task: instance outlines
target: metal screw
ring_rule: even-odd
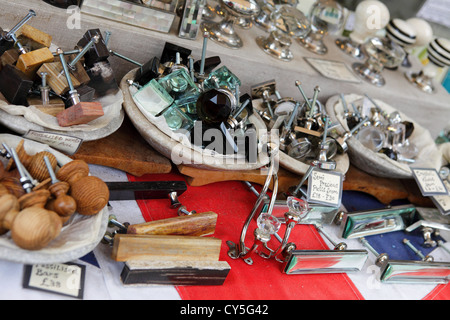
[[[61,48],[57,48],[57,54],[59,55],[65,76],[67,80],[70,91],[68,92],[73,103],[73,105],[80,103],[80,99],[78,94],[73,85],[70,73],[68,69],[68,65],[67,64],[64,57],[64,54]]]
[[[129,223],[123,223],[123,224],[117,220],[116,216],[112,215],[109,215],[108,224],[109,227],[118,227],[121,233],[127,233],[127,228],[128,230]]]
[[[443,248],[446,252],[450,254],[450,250],[445,246],[444,247],[444,242],[442,240],[438,240],[437,243],[439,247]]]
[[[406,245],[417,255],[424,261],[432,261],[434,260],[433,257],[428,255],[426,256],[423,255],[422,252],[412,245],[412,244],[407,238],[403,239],[403,243]]]
[[[9,149],[9,147],[5,144],[3,144],[4,148],[9,152],[14,160],[15,163],[20,175],[20,181],[24,190],[28,193],[29,193],[33,190],[32,189],[34,186],[30,178],[24,169],[24,167],[19,158],[15,150],[13,149]]]
[[[137,89],[141,89],[142,87],[143,86],[139,84],[130,79],[129,80],[128,78],[127,83],[129,86],[133,86],[137,88]]]
[[[48,156],[44,156],[44,161],[46,165],[47,169],[47,170],[51,178],[52,184],[59,182],[59,181],[56,176],[51,164],[49,160]]]
[[[312,107],[310,103],[308,98],[303,90],[303,88],[301,86],[301,82],[297,80],[295,83],[295,84],[299,90],[305,101],[309,108],[310,109],[312,109]]]
[[[113,245],[114,241],[114,237],[112,233],[107,231],[104,235],[101,241],[103,244],[107,244],[111,246]]]
[[[189,215],[195,214],[196,212],[195,210],[188,212],[190,211],[187,211],[185,206],[180,206],[178,210],[178,215],[180,215],[181,217],[182,214]]]
[[[205,32],[203,36],[203,44],[202,51],[201,62],[199,75],[204,75],[204,71],[205,61],[206,55],[207,41],[209,37],[209,34]]]
[[[112,32],[110,31],[105,31],[105,35],[104,40],[105,46],[108,46],[109,40],[111,36]]]
[[[328,233],[324,230],[322,226],[316,225],[316,227],[318,230],[320,232],[327,238],[329,242],[333,244],[334,248],[334,250],[341,251],[346,250],[347,248],[347,244],[343,242],[337,243],[332,240]]]
[[[312,118],[314,114],[316,104],[317,100],[318,94],[320,91],[320,87],[318,86],[317,85],[314,89],[313,101],[311,106],[310,113],[310,117]]]
[[[379,266],[389,259],[389,256],[385,253],[379,254],[368,242],[364,237],[360,237],[362,238],[359,238],[360,242],[370,251],[377,257],[376,262],[377,265]]]
[[[29,10],[29,13],[17,24],[6,34],[4,38],[7,40],[10,40],[15,33],[25,24],[33,17],[37,15],[36,14],[35,11],[31,10]]]
[[[170,200],[170,207],[173,208],[177,208],[181,206],[181,204],[179,200],[178,201],[178,196],[176,191],[175,191],[168,193],[168,196]]]
[[[93,36],[86,46],[80,51],[80,53],[67,65],[73,70],[75,67],[75,65],[86,53],[94,44],[99,42],[100,38],[100,35],[96,34],[98,35]]]
[[[114,50],[109,50],[109,53],[114,56],[118,57],[122,59],[138,66],[142,68],[143,66],[144,65],[127,57],[118,53],[113,51]]]
[[[428,248],[435,247],[436,247],[437,243],[437,242],[432,239],[431,236],[434,231],[432,228],[428,227],[424,227],[422,230],[424,239],[425,240],[423,245]]]

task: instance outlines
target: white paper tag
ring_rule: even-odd
[[[448,195],[448,191],[438,173],[437,170],[428,168],[411,168],[412,172],[415,179],[423,196]]]
[[[450,195],[437,195],[431,197],[433,202],[442,214],[446,215],[450,214]],[[450,190],[450,184],[448,181],[444,181],[444,185],[446,186],[447,190]]]
[[[305,57],[306,61],[323,76],[334,80],[350,82],[357,83],[361,82],[345,63],[338,61],[327,60],[309,57]]]
[[[70,296],[82,299],[83,295],[85,274],[85,266],[71,263],[66,263],[64,264],[48,264],[26,265],[25,268],[25,272],[24,287],[27,288],[46,291],[58,294]]]
[[[337,207],[341,206],[343,178],[342,173],[326,171],[315,168],[312,171],[310,176],[308,180],[308,184],[307,201],[313,203],[322,204],[328,206]]]
[[[46,144],[53,148],[65,153],[65,154],[72,155],[76,153],[80,147],[84,139],[67,135],[59,134],[49,132],[30,130],[22,137],[28,139]]]

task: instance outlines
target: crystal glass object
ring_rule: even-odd
[[[193,125],[193,121],[174,104],[168,108],[161,114],[165,119],[167,124],[171,130],[175,131],[180,130],[184,130],[189,131],[192,129]]]
[[[154,79],[148,83],[137,91],[133,96],[134,101],[138,104],[139,107],[153,116],[157,116],[161,112],[173,103],[174,100],[158,82]]]
[[[414,73],[410,72],[406,72],[405,75],[408,81],[423,91],[428,93],[432,93],[436,91],[433,81],[437,74],[439,69],[450,66],[450,40],[445,38],[437,38],[430,42],[427,48],[429,62],[420,72]]]
[[[363,45],[368,56],[367,60],[363,63],[354,63],[352,66],[354,71],[365,80],[377,86],[381,86],[385,85],[385,80],[381,73],[385,67],[392,69],[400,65],[405,56],[405,52],[402,47],[386,38],[372,37]]]
[[[239,78],[229,70],[226,66],[223,66],[210,73],[207,79],[205,79],[203,85],[204,89],[225,88],[233,92],[235,91],[238,86],[241,87],[241,82]]]
[[[329,51],[323,41],[323,37],[327,34],[333,34],[340,30],[344,23],[344,18],[343,7],[335,1],[331,0],[318,0],[312,7],[309,16],[311,24],[311,30],[307,36],[303,38],[299,38],[299,42],[306,48],[311,51],[318,54],[325,54]]]
[[[289,196],[286,202],[289,209],[290,214],[293,215],[297,216],[300,220],[304,218],[310,212],[309,203],[301,199],[291,196]]]
[[[388,24],[390,17],[389,11],[385,4],[377,0],[364,0],[358,4],[355,10],[354,30],[350,33],[349,38],[339,39],[335,41],[336,44],[342,51],[351,56],[358,59],[364,59],[365,57],[362,47],[363,43],[370,37],[374,36],[380,30],[384,28]]]
[[[202,30],[208,33],[210,39],[220,44],[232,49],[240,49],[243,45],[242,40],[235,30],[234,26],[238,17],[247,18],[253,17],[259,13],[260,9],[258,4],[252,0],[219,0],[222,7],[226,12],[225,18],[220,22],[205,21],[201,25]]]
[[[225,122],[229,117],[236,104],[236,100],[233,94],[229,90],[222,88],[216,89],[210,89],[206,91],[202,92],[197,101],[196,109],[200,120],[204,122],[209,125],[219,125]]]
[[[369,126],[365,126],[360,129],[356,136],[356,137],[361,144],[372,151],[377,152],[383,147],[386,139],[384,132],[377,127]]]
[[[198,96],[200,92],[198,88],[193,81],[185,69],[179,69],[157,80],[158,82],[174,100],[176,104],[181,105],[191,103],[196,101]]]
[[[303,38],[310,30],[310,22],[301,11],[288,5],[281,5],[276,10],[271,13],[270,18],[274,25],[274,29],[268,37],[261,36],[256,38],[256,42],[263,51],[271,56],[283,61],[291,61],[293,57],[290,47],[291,43],[292,43],[291,38]]]
[[[414,45],[416,41],[416,33],[414,28],[409,24],[405,21],[400,19],[392,19],[386,27],[386,37],[399,45],[405,50],[410,47]],[[411,66],[405,51],[405,58],[402,62],[402,66],[407,67]]]
[[[281,226],[281,223],[278,218],[268,213],[262,213],[258,216],[257,221],[258,230],[259,228],[263,233],[272,235],[278,232]]]

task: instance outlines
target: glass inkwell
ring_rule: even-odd
[[[317,54],[325,54],[329,51],[323,41],[323,37],[327,34],[332,34],[338,32],[344,24],[344,20],[343,7],[335,1],[331,0],[318,0],[312,7],[308,16],[311,24],[311,30],[306,37],[300,38],[298,39],[301,45],[302,45],[309,50]]]

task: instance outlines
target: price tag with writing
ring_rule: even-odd
[[[312,171],[310,176],[308,180],[308,184],[307,201],[313,203],[322,204],[327,206],[338,207],[341,205],[342,193],[343,178],[341,173],[336,172],[326,171],[315,168]]]
[[[448,191],[440,177],[436,169],[428,168],[411,168],[412,172],[415,179],[423,196],[448,195]]]
[[[450,213],[450,195],[437,195],[431,197],[432,200],[441,213],[445,215],[449,215]],[[444,185],[446,186],[447,190],[450,190],[450,182],[446,181],[444,181]]]
[[[80,147],[84,139],[67,135],[34,130],[30,130],[24,135],[24,139],[25,138],[46,144],[53,148],[63,152],[69,155],[72,155],[76,153]]]
[[[85,266],[72,263],[66,263],[64,264],[46,264],[26,265],[25,269],[23,285],[26,288],[40,290],[77,298],[82,299],[83,297],[85,273]]]

